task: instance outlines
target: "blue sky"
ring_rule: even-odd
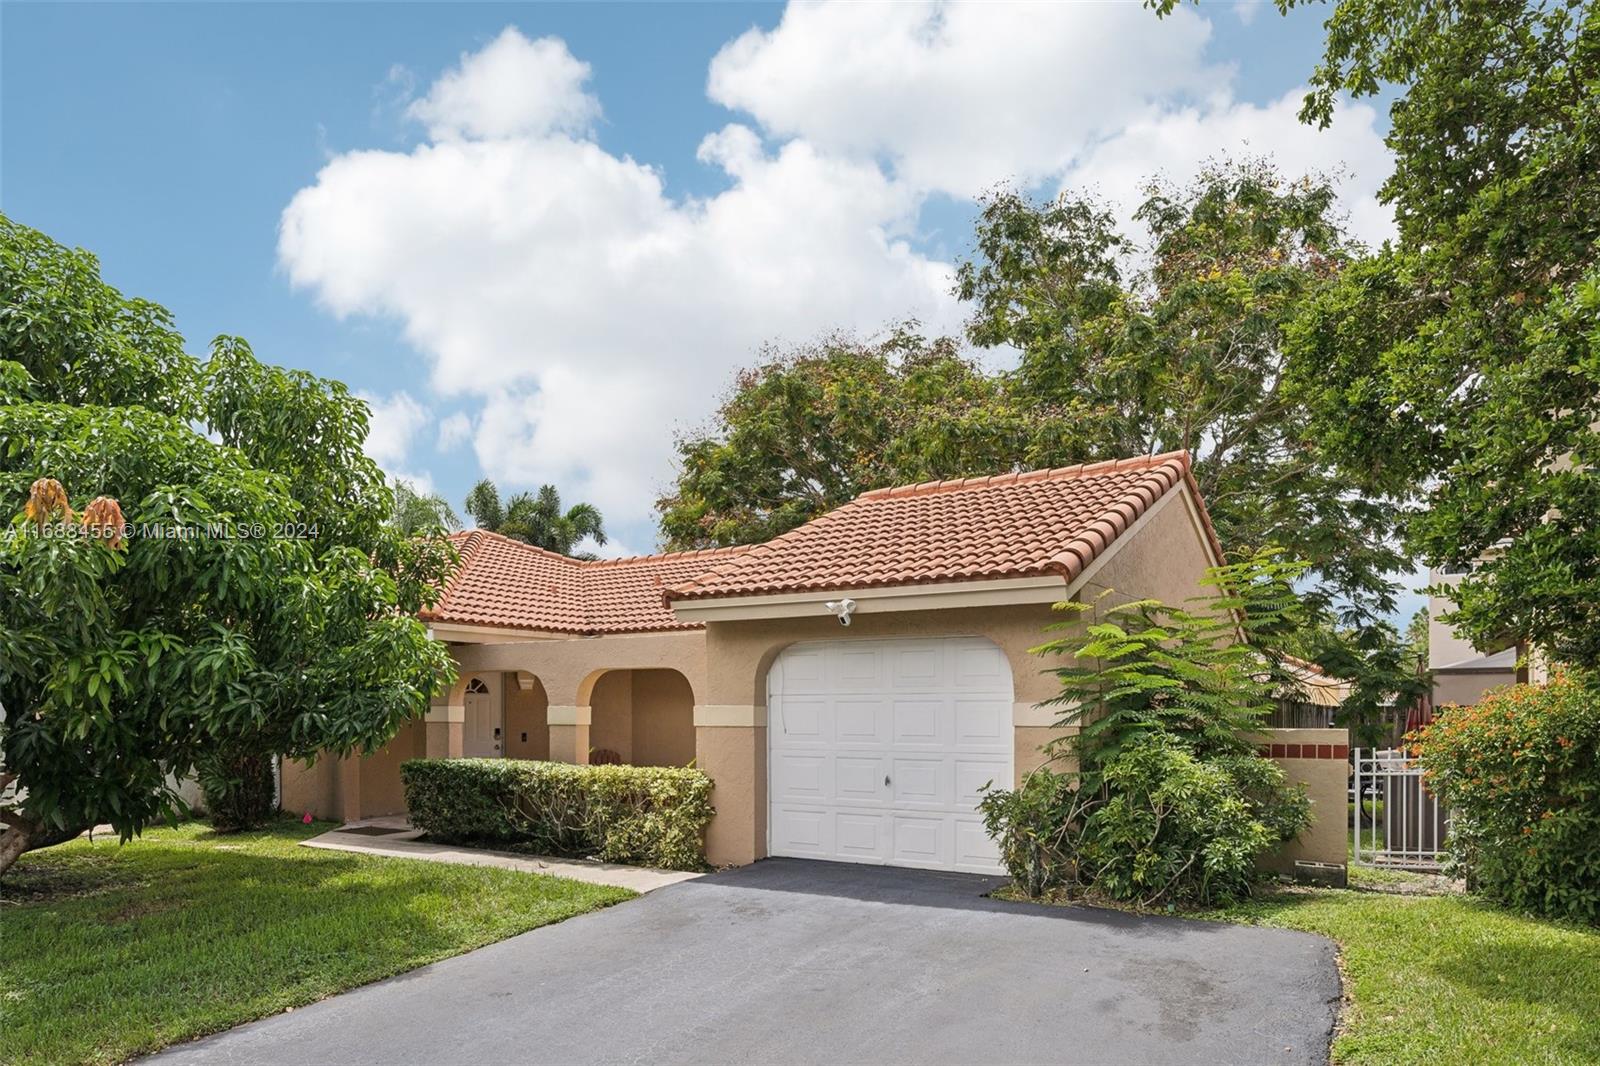
[[[480,475],[515,489],[548,480],[606,510],[619,552],[654,548],[653,500],[671,477],[671,433],[704,420],[733,372],[764,344],[801,342],[840,326],[866,333],[911,315],[940,330],[960,327],[948,272],[967,250],[975,194],[1005,179],[1042,194],[1088,186],[1124,209],[1144,173],[1184,174],[1217,152],[1274,151],[1291,167],[1342,168],[1354,228],[1379,240],[1389,224],[1372,195],[1388,169],[1381,110],[1348,107],[1325,135],[1293,122],[1294,95],[1318,57],[1323,7],[1280,16],[1270,4],[1210,4],[1162,22],[1133,4],[822,9],[750,4],[5,4],[0,205],[11,217],[97,253],[112,284],[170,307],[194,351],[221,332],[246,336],[262,358],[340,378],[371,397],[380,414],[371,450],[390,470],[430,483],[457,504]]]

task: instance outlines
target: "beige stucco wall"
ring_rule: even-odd
[[[316,818],[337,820],[342,818],[338,782],[338,760],[323,757],[310,766],[299,760],[283,760],[280,770],[280,804],[283,810],[297,814],[310,813]]]
[[[1311,804],[1313,822],[1310,828],[1270,857],[1266,864],[1271,869],[1292,874],[1297,859],[1341,866],[1347,865],[1349,844],[1349,734],[1346,729],[1281,729],[1264,731],[1260,739],[1263,750],[1284,770],[1290,782],[1304,784]]]
[[[425,730],[422,721],[406,723],[389,744],[361,760],[359,779],[361,817],[404,813],[406,806],[399,768],[403,761],[424,756],[425,752]]]
[[[346,820],[405,812],[405,806],[399,771],[401,762],[425,755],[425,726],[420,720],[406,723],[389,743],[370,755],[353,759],[320,758],[311,767],[299,760],[283,760],[280,769],[280,807],[287,812],[301,814],[308,812],[321,819]]]
[[[696,758],[696,738],[693,718],[694,694],[686,678],[675,670],[631,670],[633,726],[631,762],[637,765],[664,766],[685,766]]]
[[[1481,654],[1470,641],[1458,635],[1453,626],[1441,621],[1442,615],[1455,611],[1458,605],[1447,595],[1431,594],[1429,599],[1428,650],[1428,663],[1430,670],[1475,658]],[[1430,571],[1430,586],[1444,591],[1459,585],[1464,575],[1447,575],[1437,569]]]
[[[1514,684],[1514,671],[1475,671],[1458,673],[1438,673],[1434,674],[1433,698],[1436,706],[1455,704],[1466,706],[1476,704],[1488,691]]]
[[[549,758],[549,739],[547,715],[548,699],[543,687],[537,678],[532,679],[531,688],[523,689],[514,675],[508,674],[505,680],[505,751],[508,758],[542,760]]]
[[[589,742],[590,750],[608,750],[616,753],[625,764],[633,761],[633,699],[632,670],[617,670],[605,673],[593,684],[590,695],[591,719]]]

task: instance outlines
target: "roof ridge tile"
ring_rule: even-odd
[[[1154,470],[1169,463],[1176,463],[1185,473],[1190,469],[1191,457],[1187,450],[1176,450],[1168,452],[1110,459],[1051,468],[1040,468],[989,475],[929,481],[913,484],[880,487],[862,492],[851,502],[901,498],[936,493],[995,487],[1011,484],[1027,484],[1047,480],[1085,478],[1117,472],[1144,469]]]

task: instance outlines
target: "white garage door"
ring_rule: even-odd
[[[975,809],[985,783],[1008,788],[1013,782],[1012,679],[1004,654],[986,639],[960,638],[837,641],[797,645],[782,653],[769,672],[769,851],[777,855],[981,872],[999,871],[997,852]]]

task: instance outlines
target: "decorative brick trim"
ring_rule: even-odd
[[[1258,753],[1264,757],[1275,759],[1290,759],[1347,760],[1350,748],[1346,745],[1316,744],[1275,744],[1258,745]]]

